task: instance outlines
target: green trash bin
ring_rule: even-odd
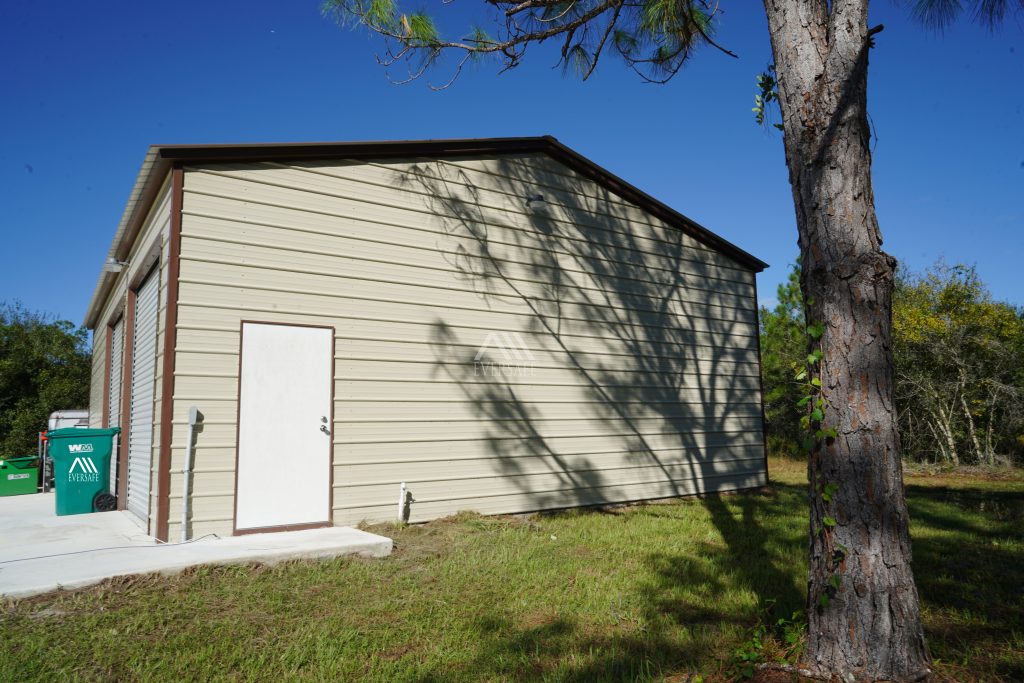
[[[121,430],[117,428],[105,429],[66,428],[48,432],[49,452],[54,464],[54,481],[57,516],[96,512],[95,504],[99,495],[109,493],[109,469],[113,440]]]
[[[12,458],[0,458],[0,496],[9,496],[36,493],[38,488],[38,474],[39,458],[35,456]]]

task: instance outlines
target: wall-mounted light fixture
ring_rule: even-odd
[[[103,272],[118,273],[129,263],[126,261],[119,261],[113,257],[108,257],[101,269]]]
[[[528,196],[526,203],[527,209],[535,212],[543,209],[546,204],[544,196],[540,194]]]

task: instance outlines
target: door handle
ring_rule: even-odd
[[[320,427],[320,431],[330,436],[330,432],[326,425],[321,425]]]

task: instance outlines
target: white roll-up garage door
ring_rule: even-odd
[[[108,392],[108,405],[107,409],[108,421],[106,427],[120,427],[120,420],[122,375],[124,332],[123,317],[110,328],[110,366]],[[117,439],[114,439],[115,450],[112,454],[110,468],[110,492],[116,492],[117,474]]]
[[[131,376],[131,404],[128,443],[128,465],[127,508],[148,530],[153,424],[154,387],[156,359],[157,323],[159,275],[154,270],[138,288],[136,297]]]

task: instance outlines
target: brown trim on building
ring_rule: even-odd
[[[176,342],[181,242],[183,192],[183,169],[178,165],[171,172],[171,192],[170,223],[168,241],[168,260],[166,274],[167,289],[162,366],[160,430],[156,494],[157,499],[156,527],[156,539],[167,542],[169,538],[169,516],[171,461],[171,447],[173,434],[174,394],[174,376],[176,356]]]
[[[294,531],[323,528],[332,527],[332,522],[322,522],[303,524],[274,526],[268,527],[249,528],[241,530],[234,530],[233,535],[238,536],[263,533]]]
[[[335,357],[336,339],[336,330],[334,326],[260,320],[239,320],[238,365],[236,395],[236,428],[234,474],[234,492],[232,526],[232,535],[241,535],[257,533],[300,530],[333,526],[333,508],[334,496],[333,477],[335,465],[334,453],[336,361]],[[244,327],[246,323],[252,324],[321,329],[329,329],[332,335],[331,340],[330,414],[329,418],[330,430],[329,455],[329,476],[328,480],[329,496],[326,521],[292,525],[241,529],[237,529],[238,474],[242,368],[243,342]]]
[[[127,292],[123,330],[124,340],[122,364],[122,386],[120,426],[121,426],[118,466],[117,499],[117,506],[119,510],[125,510],[127,498],[128,448],[130,434],[131,382],[134,345],[135,314],[137,293],[135,289],[129,288]]]
[[[755,322],[755,337],[757,345],[758,365],[759,390],[761,409],[763,450],[764,454],[764,467],[766,479],[766,483],[769,482],[768,469],[767,430],[765,412],[765,402],[763,384],[763,366],[760,339],[760,327],[759,304],[757,289],[757,284],[756,273],[750,273],[753,281]]]

